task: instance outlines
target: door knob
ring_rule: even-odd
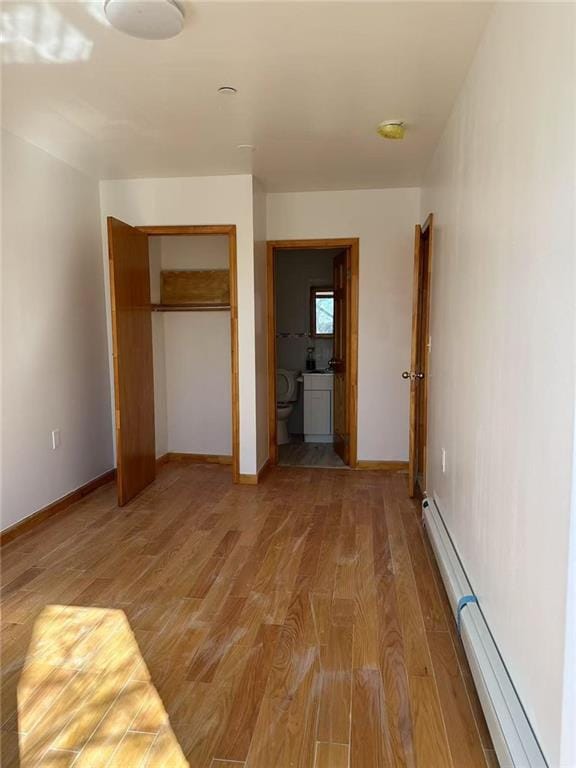
[[[424,378],[424,373],[420,372],[403,371],[402,375],[402,379],[409,379],[412,381],[416,380],[420,380]]]

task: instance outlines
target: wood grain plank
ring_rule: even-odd
[[[228,530],[219,543],[214,552],[214,557],[226,558],[232,551],[240,539],[240,531],[236,530]]]
[[[409,679],[411,702],[412,718],[414,726],[414,742],[417,764],[424,765],[428,768],[461,768],[453,763],[448,744],[444,722],[436,688],[436,684],[432,676],[423,676],[411,675]]]
[[[358,525],[356,529],[356,537],[358,553],[354,571],[354,596],[355,608],[354,631],[354,654],[353,665],[355,669],[379,669],[379,654],[377,602],[377,592],[374,574],[373,545],[371,528],[365,525]]]
[[[428,637],[439,696],[445,722],[458,727],[452,727],[447,730],[448,741],[453,761],[455,766],[465,765],[471,768],[485,768],[485,757],[464,683],[461,676],[457,659],[450,636],[447,632],[429,632]]]
[[[232,706],[232,711],[223,736],[215,753],[218,758],[242,762],[246,759],[271,667],[276,644],[280,633],[280,627],[273,625],[262,625],[254,647],[254,651],[239,684]]]
[[[217,578],[225,562],[224,557],[211,557],[206,562],[203,568],[188,593],[188,597],[203,598],[207,595]]]
[[[386,521],[388,529],[394,572],[398,609],[403,633],[406,664],[409,674],[426,676],[431,674],[431,663],[426,634],[419,597],[413,572],[408,548],[405,539],[399,511],[396,504],[386,505]]]
[[[121,766],[124,768],[139,768],[144,765],[150,749],[156,738],[156,734],[130,731],[127,731],[112,756],[111,760],[111,764]]]
[[[320,682],[321,688],[317,739],[322,742],[328,742],[349,743],[350,733],[351,702],[353,627],[330,626],[327,646],[320,649]]]
[[[349,746],[346,744],[336,744],[332,743],[318,742],[316,746],[316,752],[314,768],[348,768],[349,764]]]
[[[245,603],[245,598],[228,597],[220,612],[214,621],[208,635],[193,659],[186,673],[186,679],[211,683],[219,663],[225,652],[235,641],[235,633],[238,629],[240,616]]]
[[[421,526],[412,509],[408,512],[402,514],[402,522],[409,551],[425,627],[429,631],[443,631],[447,629],[446,620],[423,541]]]
[[[379,670],[354,670],[352,684],[352,718],[350,742],[350,768],[386,768],[393,765],[391,755],[385,744],[387,733],[387,728],[385,716],[383,686]]]
[[[402,632],[399,617],[393,576],[384,576],[379,579],[378,606],[380,652],[380,668],[382,673],[388,726],[390,735],[391,750],[394,760],[394,765],[415,768],[416,764],[413,741],[413,727],[410,706],[410,698]]]
[[[68,768],[73,765],[77,757],[77,753],[75,752],[54,749],[50,749],[42,759],[42,768]]]
[[[243,762],[238,762],[234,761],[234,762],[222,760],[214,759],[210,765],[210,768],[242,768],[246,764]]]

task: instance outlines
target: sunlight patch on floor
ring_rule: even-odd
[[[36,766],[73,766],[77,768],[100,766],[167,766],[178,768],[188,765],[170,725],[169,718],[151,679],[124,611],[101,608],[53,605],[45,608],[35,623],[26,659],[17,687],[17,723],[21,768]]]

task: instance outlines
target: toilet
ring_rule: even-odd
[[[287,422],[298,396],[298,382],[297,380],[300,375],[300,371],[295,371],[283,369],[277,369],[276,378],[277,414],[277,444],[282,445],[290,442],[290,436],[288,430]]]

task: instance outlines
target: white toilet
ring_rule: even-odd
[[[279,445],[289,443],[290,437],[288,430],[287,421],[293,409],[298,396],[298,382],[297,380],[300,375],[300,371],[295,371],[283,369],[277,369],[276,380],[277,410],[277,442]]]

